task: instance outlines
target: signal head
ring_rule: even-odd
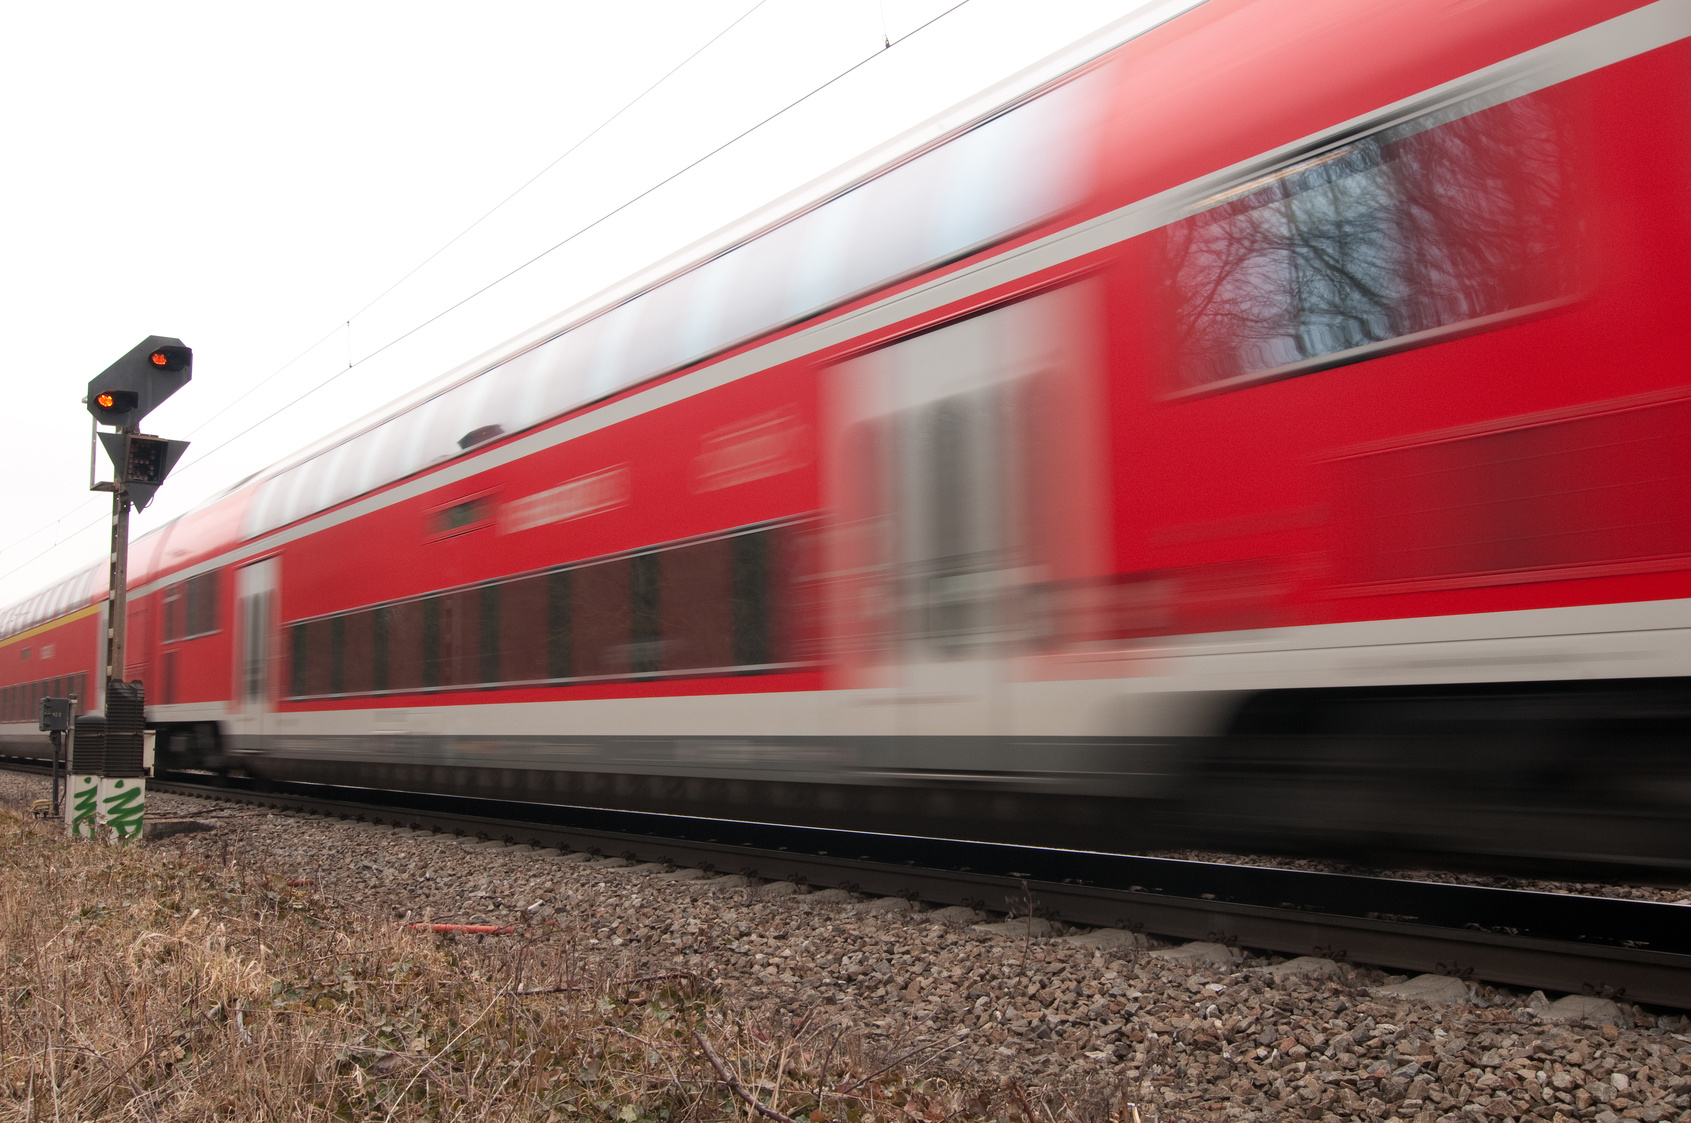
[[[88,384],[87,407],[97,421],[113,427],[132,428],[183,385],[192,379],[192,350],[176,338],[149,336]]]
[[[126,423],[138,404],[138,395],[136,391],[119,389],[99,389],[89,399],[89,410],[100,423],[116,426],[120,426]]]
[[[183,370],[191,363],[192,353],[190,348],[178,345],[174,346],[166,345],[153,350],[149,355],[151,365],[164,371],[173,373]]]

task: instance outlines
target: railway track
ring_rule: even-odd
[[[1605,996],[1691,1010],[1691,906],[1653,902],[1258,867],[738,822],[171,773],[152,782],[152,790],[496,841],[515,846],[568,849],[949,904],[1045,916],[1075,924],[1132,929],[1163,937],[1206,940],[1291,955],[1317,955],[1401,970],[1456,975],[1510,986]]]
[[[1400,970],[1453,975],[1517,987],[1596,995],[1691,1010],[1691,906],[1676,904],[1194,861],[694,818],[176,773],[149,782],[159,792],[489,840],[516,847],[575,850],[945,904],[959,904],[1092,926],[1125,928],[1167,938],[1210,941],[1290,955],[1316,955]],[[44,772],[40,765],[5,760],[7,769]]]

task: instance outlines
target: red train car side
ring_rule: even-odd
[[[1171,6],[1124,42],[1119,28],[934,127],[488,355],[137,544],[131,657],[167,762],[288,777],[580,804],[1112,847],[1171,843],[1439,850],[1681,864],[1691,859],[1691,509],[1691,387],[1674,333],[1690,261],[1691,6],[1676,0],[1417,0],[1363,7],[1337,0],[1216,0]]]

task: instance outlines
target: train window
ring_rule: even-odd
[[[783,658],[780,532],[766,529],[474,587],[441,592],[412,600],[289,625],[291,698],[535,682],[767,666]]]
[[[777,661],[774,639],[773,598],[774,587],[772,558],[773,532],[763,531],[737,536],[729,540],[732,554],[731,584],[733,663],[742,666],[766,665]]]
[[[572,572],[572,607],[570,612],[573,674],[580,677],[616,676],[629,672],[632,634],[630,615],[630,565],[627,557],[578,568]]]
[[[388,610],[387,649],[388,690],[416,689],[426,684],[423,663],[424,641],[424,609],[421,601],[410,601],[390,606]]]
[[[1573,288],[1569,233],[1571,190],[1563,122],[1550,99],[1540,93],[1469,112],[1459,106],[1376,133],[1219,195],[1201,212],[1163,230],[1163,273],[1170,293],[1172,365],[1177,391],[1213,388],[1323,368],[1447,336],[1455,329],[1479,329],[1507,313],[1538,307],[1566,296]]]
[[[548,627],[548,586],[551,574],[521,579],[490,587],[498,589],[496,605],[484,607],[484,621],[495,615],[497,629],[491,645],[484,634],[484,661],[490,647],[496,647],[497,673],[490,678],[484,675],[484,681],[533,682],[549,678],[547,657]]]
[[[307,693],[307,670],[309,659],[307,634],[310,622],[300,622],[289,626],[290,662],[289,694],[293,697],[304,697]]]
[[[491,584],[482,587],[479,591],[479,638],[480,666],[476,681],[483,683],[497,683],[503,680],[501,672],[500,626],[501,622],[500,606],[501,596],[501,585]]]
[[[184,606],[182,602],[182,587],[180,583],[166,587],[163,594],[161,616],[161,637],[165,642],[181,639],[184,620]]]
[[[605,329],[606,316],[599,316],[533,350],[531,391],[527,407],[537,419],[559,415],[588,399],[587,377],[599,338]]]
[[[651,673],[663,669],[663,639],[660,629],[661,590],[660,581],[661,555],[656,552],[637,555],[629,559],[630,625],[628,662],[630,672]]]
[[[333,644],[333,619],[322,619],[311,622],[306,631],[306,656],[305,681],[306,695],[321,696],[333,693],[332,684],[332,673],[334,669]]]
[[[356,462],[355,457],[359,450],[354,442],[345,442],[319,457],[320,465],[314,494],[301,512],[303,514],[332,507],[357,494],[356,474],[353,469]]]
[[[339,618],[343,633],[340,643],[342,651],[341,688],[337,693],[358,694],[368,693],[372,689],[373,623],[374,613],[366,610],[346,614]]]
[[[558,679],[570,677],[574,674],[574,573],[568,569],[549,574],[543,579],[546,583],[546,655],[547,677]]]
[[[648,373],[660,371],[677,365],[690,356],[685,353],[685,341],[679,329],[685,311],[696,297],[699,279],[694,273],[688,273],[650,291],[630,304],[639,304],[639,316],[646,329],[635,332],[627,339],[623,351],[619,385]]]
[[[663,668],[667,670],[729,667],[734,661],[734,630],[731,615],[731,590],[732,582],[731,539],[718,539],[666,551],[662,561],[660,602],[663,609]]]
[[[329,620],[329,670],[328,693],[338,695],[346,693],[346,616],[340,615]]]
[[[370,614],[371,621],[370,690],[380,692],[387,690],[390,684],[389,665],[389,646],[390,624],[392,609],[384,606],[373,610]]]
[[[214,570],[190,577],[186,584],[184,621],[185,625],[185,638],[208,634],[217,630],[218,572]]]
[[[431,596],[423,599],[419,604],[419,638],[421,685],[426,688],[439,687],[442,682],[443,663],[441,647],[441,597]]]
[[[720,348],[791,319],[800,311],[796,303],[801,289],[792,283],[797,259],[810,224],[820,212],[814,210],[739,247],[711,262],[712,269],[730,280],[733,288],[716,303],[713,321],[705,334],[708,349]]]
[[[479,496],[435,510],[428,515],[426,533],[432,538],[444,538],[467,532],[485,525],[491,521],[495,506],[493,498],[489,496]]]
[[[480,610],[479,590],[469,589],[442,595],[437,599],[440,605],[440,679],[438,685],[467,685],[480,681]]]

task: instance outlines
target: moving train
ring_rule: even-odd
[[[1691,0],[1178,0],[1150,8],[262,473],[133,544],[127,678],[144,682],[160,766],[516,800],[1114,849],[1200,846],[1684,866],[1691,861],[1691,380],[1681,329],[1691,289]],[[98,710],[103,563],[0,614],[0,746],[37,756],[36,698],[72,692]]]

